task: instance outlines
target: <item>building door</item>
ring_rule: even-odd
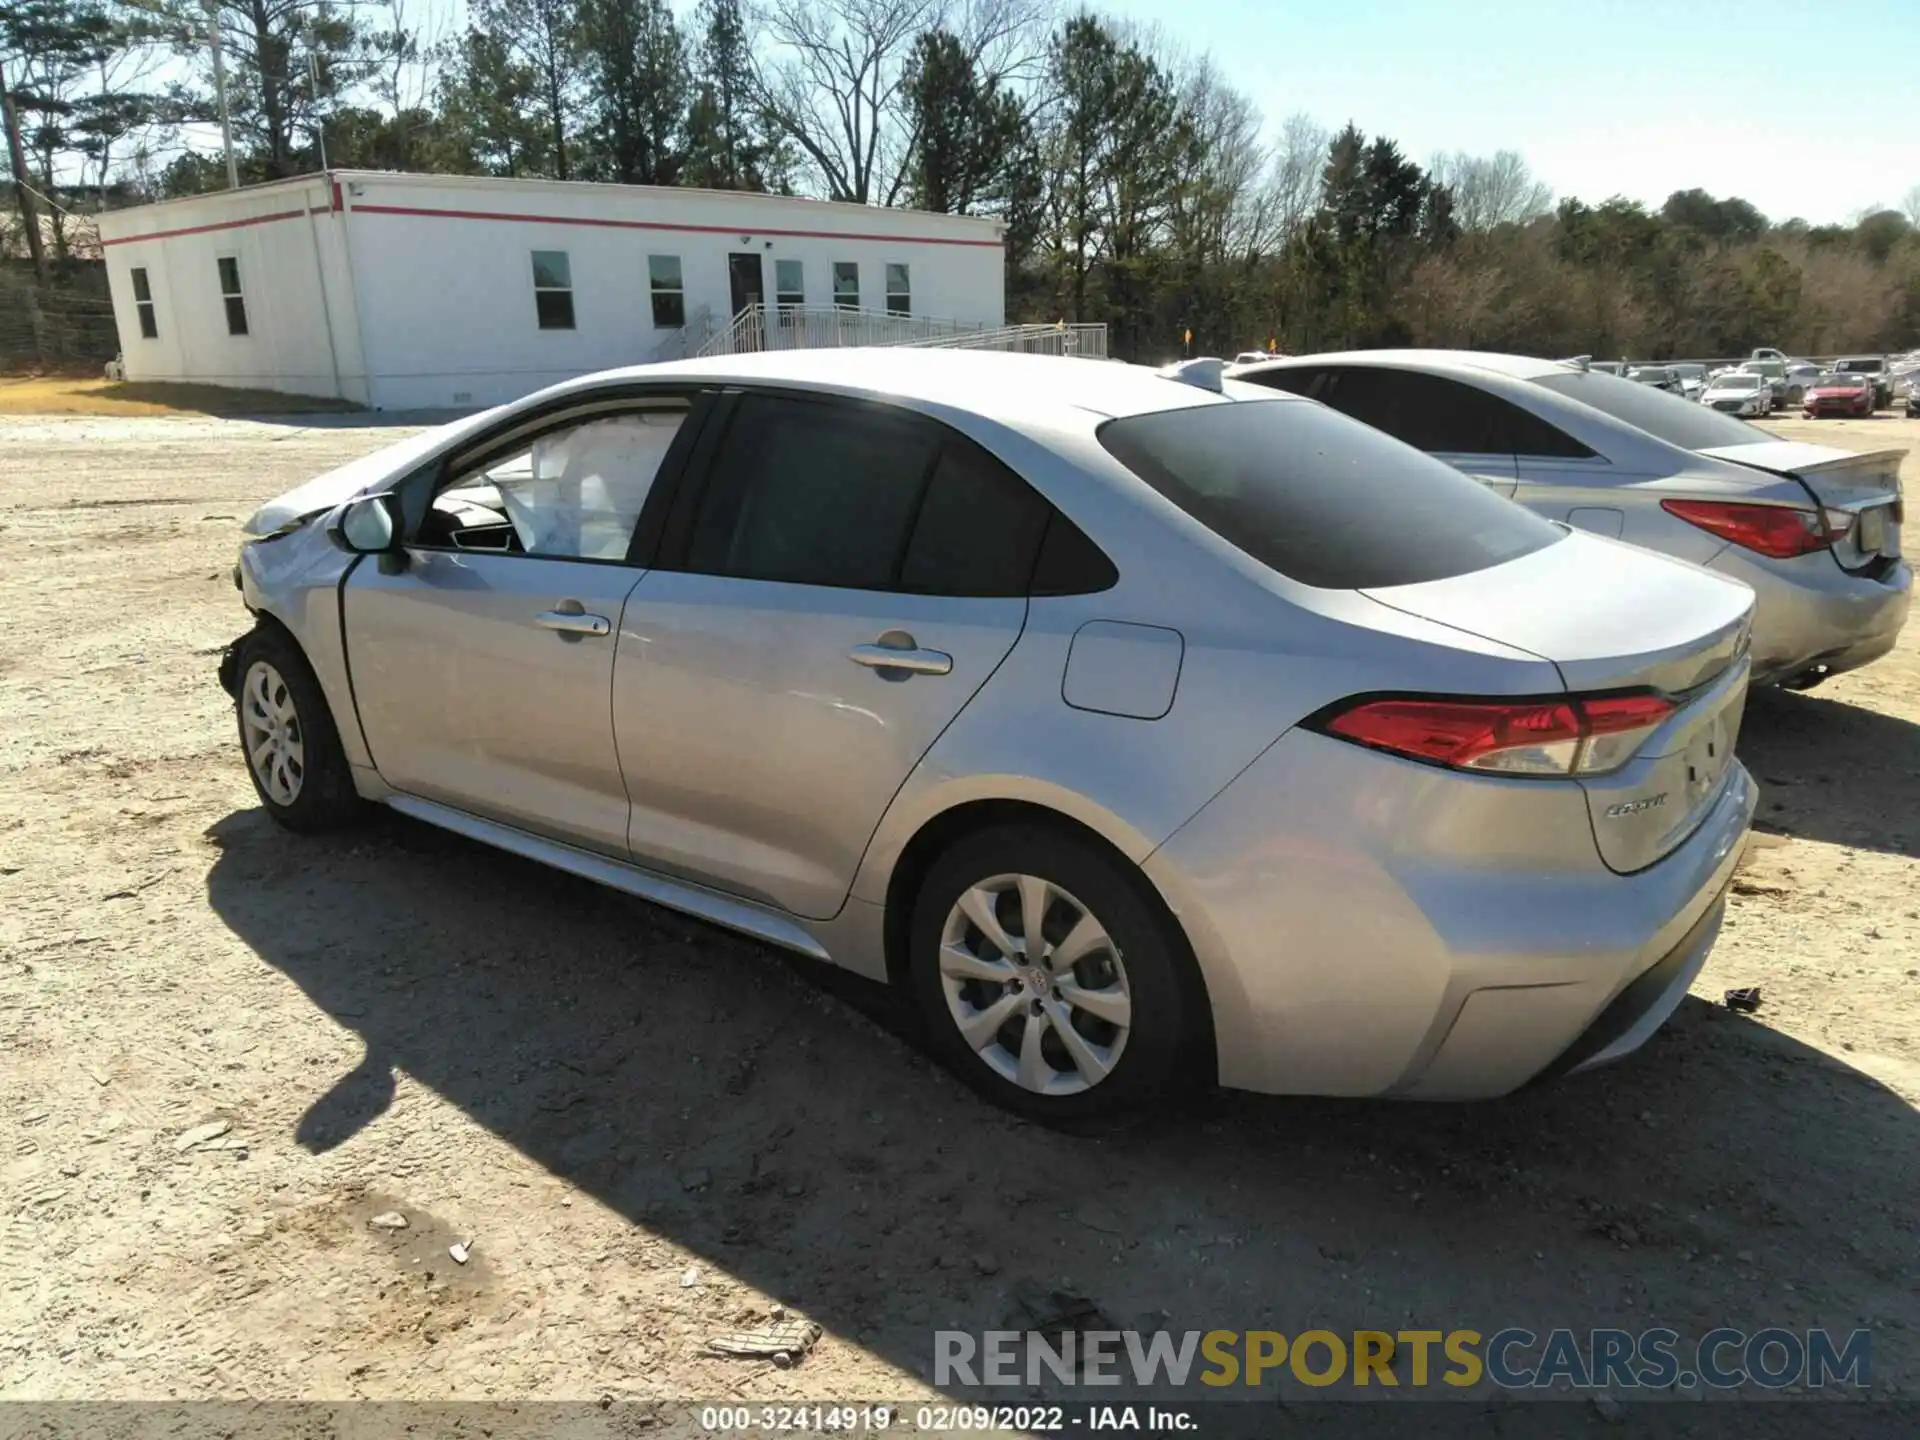
[[[761,305],[764,299],[762,256],[757,253],[730,253],[729,258],[729,277],[733,318],[737,319],[748,307]],[[766,348],[764,316],[757,315],[754,323],[736,336],[735,345],[740,351],[754,351]]]
[[[751,305],[761,304],[764,299],[762,256],[757,253],[731,253],[729,257],[729,273],[732,309],[735,316]]]

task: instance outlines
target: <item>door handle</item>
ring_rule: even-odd
[[[918,648],[911,644],[911,637],[907,637],[909,643],[904,646],[877,644],[858,645],[848,652],[848,658],[857,664],[870,669],[899,671],[911,674],[944,675],[950,673],[953,667],[952,657],[944,652]]]
[[[542,612],[535,617],[535,623],[541,627],[565,634],[577,635],[606,636],[611,632],[611,621],[603,615],[585,613],[580,610],[555,609]]]

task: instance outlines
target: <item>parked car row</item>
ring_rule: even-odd
[[[1679,1004],[1715,941],[1756,792],[1734,749],[1750,683],[1799,684],[1885,653],[1908,613],[1897,456],[1786,444],[1711,407],[1579,364],[1441,351],[1369,352],[1144,368],[952,350],[817,350],[716,357],[590,375],[403,441],[272,500],[250,519],[234,575],[254,624],[221,658],[246,765],[266,812],[296,832],[344,826],[375,804],[896,986],[935,1054],[992,1100],[1050,1125],[1129,1117],[1198,1078],[1268,1092],[1449,1098],[1493,1095],[1633,1052]]]
[[[1799,408],[1808,419],[1834,415],[1868,416],[1890,405],[1902,394],[1901,383],[1910,373],[1882,356],[1841,357],[1825,368],[1808,361],[1780,357],[1770,350],[1737,365],[1716,368],[1708,377],[1706,390],[1699,398],[1712,407],[1743,416],[1765,415],[1778,408]],[[1757,390],[1763,401],[1757,410],[1746,397]],[[1860,388],[1848,377],[1858,377],[1864,384],[1865,401],[1860,400]],[[1757,377],[1763,383],[1756,387],[1749,377]]]

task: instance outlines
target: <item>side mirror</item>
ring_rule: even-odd
[[[332,543],[351,554],[387,555],[401,550],[403,529],[399,497],[389,491],[352,500],[342,507],[328,520],[327,534]]]

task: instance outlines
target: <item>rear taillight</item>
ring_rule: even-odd
[[[1323,718],[1312,728],[1364,746],[1447,767],[1517,775],[1558,776],[1601,774],[1621,767],[1676,707],[1672,702],[1651,691],[1536,701],[1443,700],[1412,697],[1363,700]]]
[[[1669,499],[1661,502],[1664,511],[1747,549],[1772,558],[1790,558],[1827,548],[1843,535],[1852,518],[1841,514],[1774,505]],[[1837,533],[1832,522],[1837,518],[1840,522]]]

